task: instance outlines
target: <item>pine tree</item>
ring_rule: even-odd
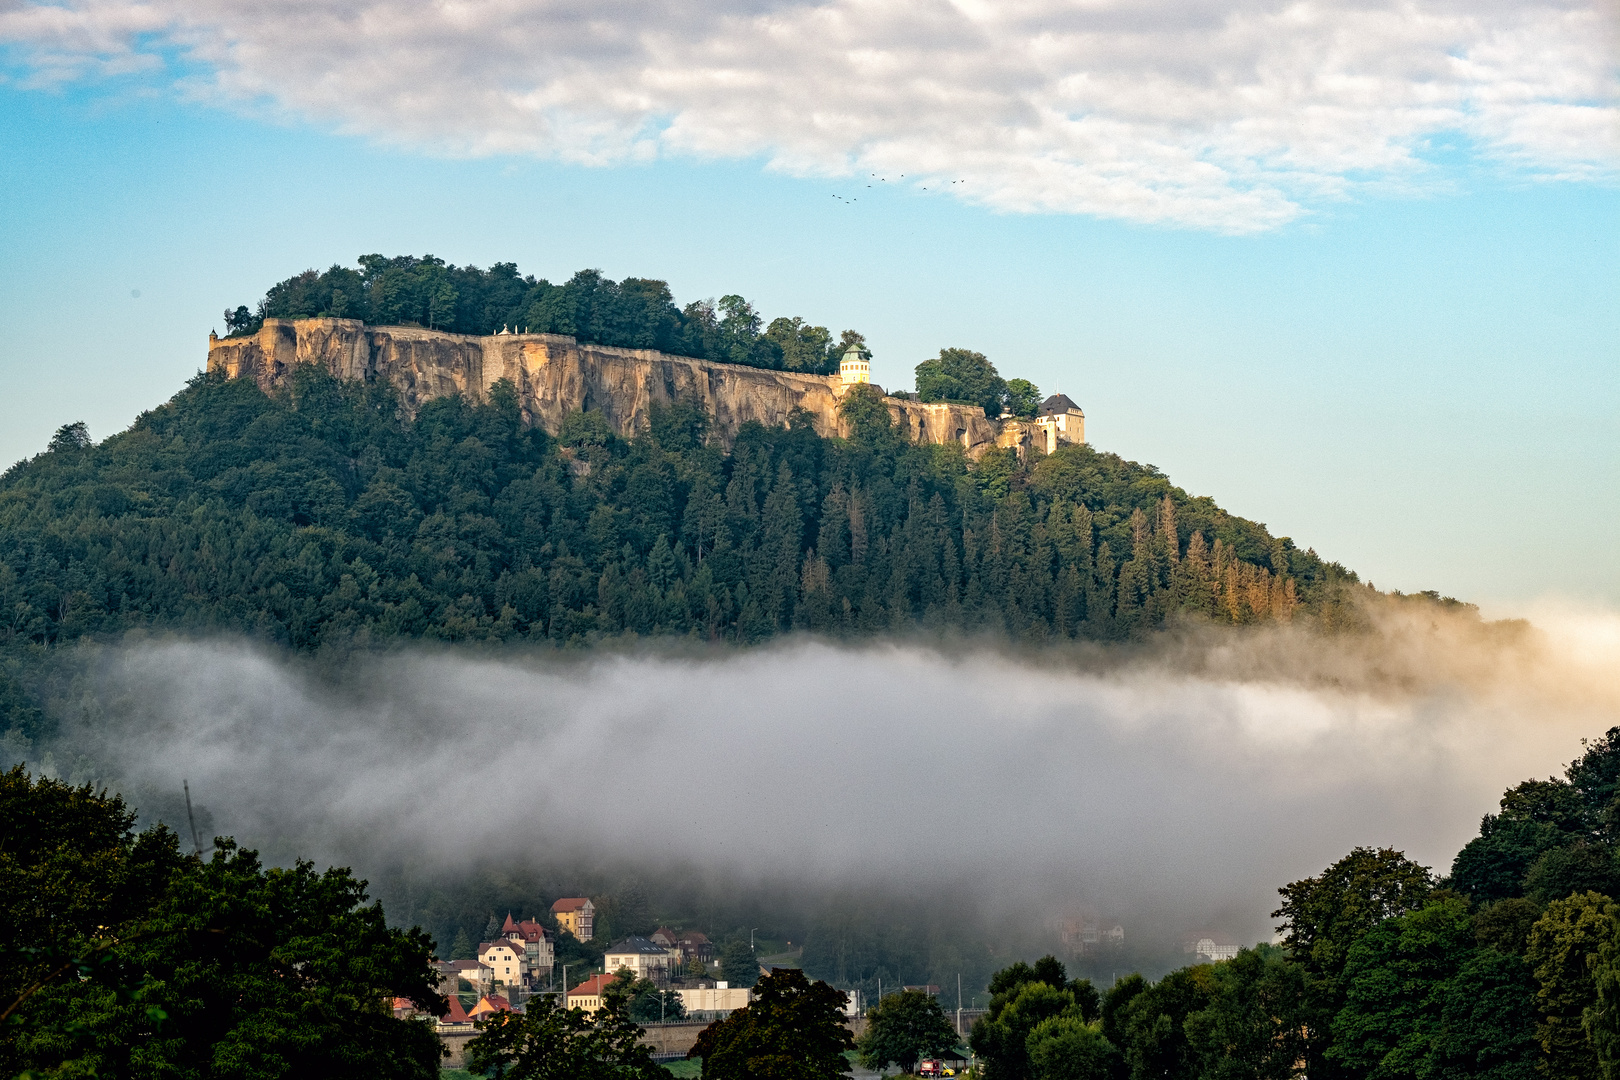
[[[662,596],[677,578],[678,572],[678,564],[666,533],[660,532],[656,541],[647,558],[647,569],[646,574],[648,583]]]

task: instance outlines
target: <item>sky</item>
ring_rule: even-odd
[[[223,308],[252,303],[277,279],[373,253],[432,253],[457,264],[503,261],[556,281],[581,268],[667,279],[680,302],[738,291],[763,311],[867,334],[876,382],[909,389],[915,364],[949,345],[985,351],[1003,372],[1075,398],[1097,447],[1161,467],[1176,483],[1352,568],[1382,588],[1435,589],[1507,614],[1551,598],[1613,608],[1620,594],[1620,14],[1602,2],[1227,0],[946,2],[730,0],[710,4],[219,0],[0,0],[0,458],[35,454],[60,424],[82,419],[102,439],[170,396],[200,367]]]

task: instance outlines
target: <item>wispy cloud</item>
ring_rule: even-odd
[[[1438,179],[1425,160],[1432,140],[1463,141],[1484,158],[1532,176],[1580,180],[1614,178],[1620,155],[1620,18],[1605,0],[870,0],[720,0],[716,3],[554,0],[65,0],[57,5],[0,0],[0,41],[13,44],[37,80],[128,72],[175,48],[211,73],[189,89],[231,103],[264,103],[340,130],[450,155],[523,154],[601,165],[673,154],[715,158],[762,157],[772,168],[805,176],[882,175],[1003,210],[1073,212],[1234,232],[1270,229],[1369,183],[1423,186]]]

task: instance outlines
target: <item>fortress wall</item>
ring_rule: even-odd
[[[256,335],[210,340],[208,370],[253,380],[267,393],[283,383],[296,363],[320,363],[341,379],[386,379],[395,387],[411,415],[426,401],[454,393],[484,401],[495,382],[506,377],[516,386],[525,420],[556,434],[568,413],[598,408],[619,436],[630,437],[646,426],[652,405],[684,400],[700,402],[712,418],[712,429],[728,448],[742,425],[751,420],[770,426],[784,426],[795,408],[807,410],[822,435],[849,435],[837,406],[848,389],[839,378],[753,368],[639,350],[578,343],[573,337],[548,334],[472,336],[408,327],[368,327],[357,320],[321,318],[297,320],[267,319]],[[1046,445],[1035,422],[991,420],[977,407],[884,398],[901,431],[916,442],[959,442],[974,459],[995,445],[1024,448]]]

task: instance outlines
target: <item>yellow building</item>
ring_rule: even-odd
[[[593,935],[594,913],[594,905],[588,897],[562,898],[553,904],[551,909],[560,926],[581,941],[589,941]]]

